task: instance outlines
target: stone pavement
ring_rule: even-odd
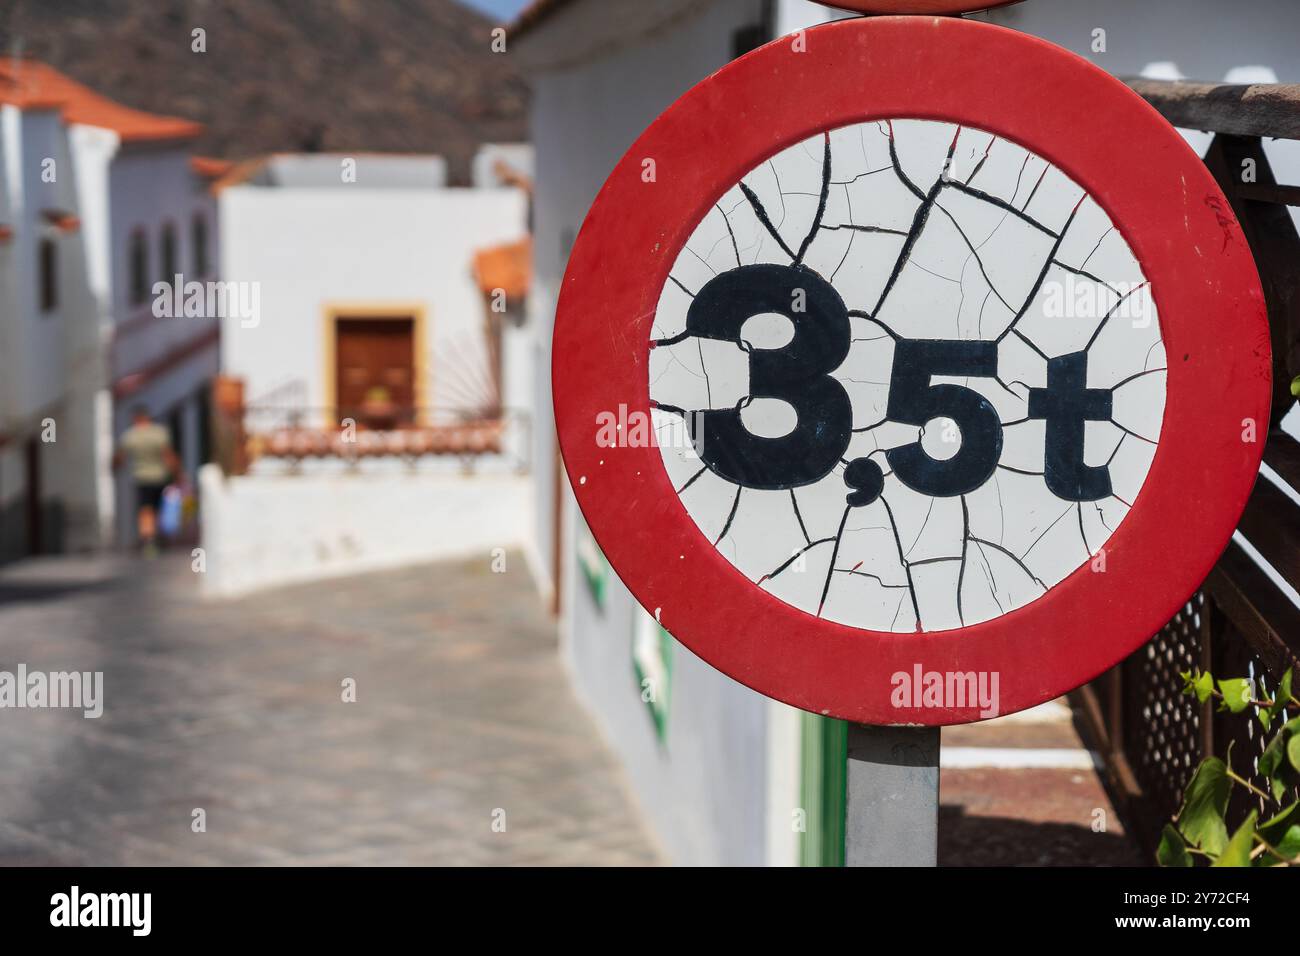
[[[1154,864],[1125,832],[1094,768],[1094,760],[1076,731],[1069,703],[1064,698],[1030,710],[985,722],[942,729],[938,863],[942,866],[1141,866]]]
[[[186,556],[169,556],[151,564],[128,558],[42,559],[0,570],[0,669],[104,671],[104,714],[87,720],[77,711],[0,709],[0,864],[603,865],[661,862],[629,801],[619,769],[569,690],[549,623],[519,557],[510,555],[507,574],[492,574],[488,559],[380,573],[285,589],[234,602],[202,603]],[[356,680],[356,702],[342,701],[346,678]],[[195,809],[206,815],[206,832],[192,832]]]

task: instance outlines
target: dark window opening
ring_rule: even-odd
[[[130,273],[129,280],[130,304],[141,305],[147,300],[149,293],[148,264],[148,251],[143,230],[137,230],[131,236],[128,256]]]
[[[210,382],[205,384],[197,391],[195,398],[198,419],[197,426],[197,448],[196,461],[199,466],[213,461],[212,448],[213,443],[212,434],[213,425],[211,399],[212,385]]]
[[[168,223],[163,226],[160,243],[161,249],[160,262],[162,273],[161,278],[164,283],[171,285],[178,271],[178,263],[176,231],[172,223]]]
[[[39,253],[40,306],[43,313],[54,310],[58,304],[58,272],[57,245],[53,238],[44,238],[40,242]]]
[[[195,213],[192,222],[192,267],[196,278],[205,278],[209,275],[208,234],[207,221],[202,213]]]
[[[181,405],[177,405],[166,416],[166,427],[169,433],[171,446],[183,463],[188,460],[188,448],[185,441],[186,437],[183,422],[183,410]]]

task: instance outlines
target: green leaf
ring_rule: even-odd
[[[1293,676],[1292,669],[1288,668],[1281,680],[1277,691],[1274,696],[1274,708],[1279,715],[1285,712],[1285,707],[1287,703],[1293,699],[1292,688],[1292,682]]]
[[[1229,710],[1233,713],[1239,713],[1245,710],[1250,704],[1253,693],[1252,681],[1244,678],[1222,680],[1218,682],[1220,691],[1223,696],[1223,709]]]
[[[1249,867],[1251,863],[1251,851],[1254,845],[1255,831],[1255,825],[1258,815],[1257,811],[1252,811],[1245,821],[1233,835],[1212,865],[1216,867]]]
[[[1214,680],[1211,674],[1204,672],[1199,672],[1195,678],[1190,681],[1186,692],[1195,695],[1200,703],[1204,704],[1212,695]]]
[[[1300,398],[1300,376],[1295,377],[1290,384],[1290,390],[1293,397]]]
[[[1270,782],[1274,797],[1280,801],[1284,792],[1294,778],[1295,772],[1300,770],[1300,730],[1297,719],[1289,722],[1280,729],[1268,743],[1258,760],[1258,773]]]
[[[1187,850],[1185,842],[1173,825],[1166,823],[1163,829],[1162,834],[1156,853],[1157,860],[1160,865],[1166,867],[1190,867],[1194,864],[1191,855]]]
[[[1282,768],[1285,741],[1287,734],[1283,728],[1272,738],[1260,756],[1258,763],[1258,772],[1266,779],[1274,779]]]
[[[1275,848],[1286,858],[1292,859],[1300,854],[1300,800],[1293,803],[1257,827],[1260,838]]]
[[[1294,861],[1300,858],[1300,824],[1290,826],[1276,841],[1270,840],[1270,844],[1277,850],[1280,855],[1290,861]],[[1276,862],[1272,855],[1268,854],[1269,858]]]
[[[1265,710],[1260,710],[1257,715],[1263,728],[1267,731],[1271,726],[1274,720],[1284,720],[1288,701],[1292,700],[1292,672],[1289,668],[1283,676],[1273,697],[1273,701],[1270,707]]]
[[[1231,788],[1225,761],[1212,756],[1201,763],[1185,791],[1183,805],[1178,818],[1178,828],[1190,844],[1216,855],[1222,851],[1228,842],[1228,834],[1224,818]]]

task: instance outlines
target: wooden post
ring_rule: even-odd
[[[877,727],[848,724],[845,845],[845,866],[935,866],[937,862],[940,732],[938,727]]]
[[[219,462],[226,476],[246,474],[249,466],[245,426],[244,384],[242,379],[228,376],[217,376],[213,382],[213,405],[215,412],[213,418],[214,442]]]

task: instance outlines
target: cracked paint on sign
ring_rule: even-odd
[[[900,119],[839,128],[790,147],[752,170],[707,212],[677,258],[655,313],[648,366],[655,428],[664,465],[683,506],[709,541],[751,581],[787,604],[835,622],[879,632],[941,631],[991,620],[1037,600],[1086,563],[1104,571],[1104,547],[1140,493],[1159,441],[1165,403],[1165,354],[1151,290],[1128,244],[1101,207],[1063,171],[1013,142],[977,129],[933,121]]]

